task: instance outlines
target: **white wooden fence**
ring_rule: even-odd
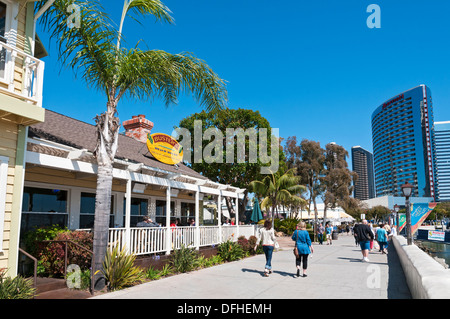
[[[247,238],[256,234],[256,225],[241,225],[239,226],[222,226],[176,227],[176,228],[156,227],[130,228],[130,244],[127,246],[127,237],[126,228],[111,228],[109,231],[109,248],[111,249],[118,245],[121,249],[127,247],[132,254],[140,255],[165,252],[170,254],[170,250],[179,249],[183,246],[199,248],[200,247],[217,245],[228,240],[237,241],[238,237],[243,236]],[[167,232],[170,231],[170,246],[166,244],[168,239]]]

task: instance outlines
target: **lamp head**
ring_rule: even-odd
[[[414,186],[410,184],[407,182],[401,186],[402,192],[405,197],[410,197],[412,193],[413,188]]]

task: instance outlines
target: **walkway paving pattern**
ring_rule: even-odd
[[[169,277],[115,292],[103,294],[92,299],[317,299],[407,299],[411,298],[402,269],[395,251],[394,247],[390,246],[388,255],[375,251],[369,254],[370,262],[361,262],[362,255],[352,236],[341,234],[338,239],[333,241],[333,245],[322,245],[314,244],[314,253],[309,259],[307,277],[296,277],[295,259],[292,252],[294,242],[288,237],[279,240],[282,248],[274,253],[272,262],[273,272],[268,278],[263,276],[265,256],[261,255],[192,272]]]

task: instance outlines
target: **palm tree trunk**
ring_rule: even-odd
[[[108,102],[108,111],[96,117],[97,137],[97,145],[94,154],[96,156],[98,167],[96,198],[95,210],[94,231],[93,248],[94,258],[92,268],[94,275],[94,288],[97,290],[102,289],[106,283],[103,275],[101,271],[103,262],[104,261],[108,245],[109,225],[109,220],[111,208],[111,196],[113,177],[113,166],[114,158],[117,150],[119,126],[119,119],[115,116],[116,105],[112,103]]]
[[[97,185],[95,211],[94,231],[93,244],[94,262],[92,271],[94,271],[94,287],[98,290],[102,289],[106,283],[103,274],[101,273],[103,260],[104,261],[108,244],[109,227],[109,223],[111,204],[111,192],[113,176],[112,175],[112,165],[106,165],[98,167]]]

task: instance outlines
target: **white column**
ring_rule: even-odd
[[[199,198],[200,192],[198,189],[195,193],[195,246],[196,250],[199,250],[200,244],[200,237],[199,218]]]
[[[126,248],[128,252],[131,252],[131,229],[130,227],[131,223],[130,218],[131,220],[131,191],[132,187],[131,186],[132,184],[131,179],[127,179],[126,190],[126,196],[125,223],[125,232]]]
[[[217,208],[218,210],[218,225],[219,233],[218,240],[219,238],[219,243],[222,243],[223,238],[222,237],[222,221],[221,223],[222,217],[222,191],[219,191]]]
[[[239,195],[240,194],[236,193],[235,214],[236,212],[236,242],[239,237],[239,199]]]
[[[172,232],[170,226],[171,206],[171,188],[169,185],[166,190],[166,255],[169,255],[172,247]]]

